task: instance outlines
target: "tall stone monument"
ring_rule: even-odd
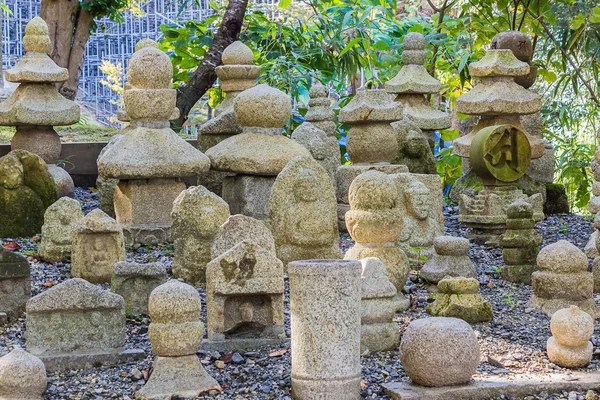
[[[284,264],[285,269],[290,261],[310,259],[342,259],[342,253],[339,247],[339,238],[337,222],[336,201],[333,187],[326,172],[319,165],[315,160],[308,156],[298,156],[290,161],[277,177],[272,189],[269,201],[269,219],[276,243],[278,257]]]
[[[385,265],[387,275],[397,290],[396,302],[398,310],[406,310],[409,305],[409,300],[403,297],[401,293],[406,283],[410,269],[407,255],[395,243],[401,233],[403,225],[403,219],[399,204],[399,198],[393,176],[377,171],[368,171],[356,177],[350,186],[350,192],[349,196],[351,209],[346,213],[346,224],[351,237],[357,243],[346,252],[344,259],[349,260],[359,260],[370,257],[378,257]]]
[[[310,260],[291,262],[288,268],[290,283],[290,296],[292,368],[291,375],[293,399],[301,400],[324,399],[333,400],[361,400],[360,391],[361,282],[361,265],[358,261],[338,260]]]
[[[122,225],[127,242],[150,244],[170,241],[170,216],[174,200],[186,188],[180,177],[200,175],[208,171],[210,164],[207,157],[176,134],[169,126],[169,120],[173,115],[177,93],[172,87],[172,67],[169,57],[153,46],[139,48],[132,56],[127,71],[127,78],[131,87],[124,92],[125,111],[135,126],[109,149],[105,153],[98,162],[99,173],[106,177],[120,180],[114,194],[115,213],[117,221]]]
[[[58,67],[47,54],[51,44],[47,23],[38,15],[27,24],[23,41],[26,54],[15,67],[5,72],[6,81],[21,83],[8,99],[0,104],[0,126],[16,126],[16,132],[11,141],[11,148],[26,150],[40,156],[48,165],[48,169],[56,184],[59,196],[74,196],[74,185],[71,177],[65,170],[55,165],[61,155],[61,145],[60,138],[53,127],[75,124],[80,120],[80,108],[76,103],[65,98],[60,94],[54,84],[68,80],[68,69]]]
[[[56,186],[46,164],[39,156],[24,150],[14,150],[0,159],[0,237],[30,237],[39,233],[43,224],[45,210],[58,199]]]
[[[404,115],[423,131],[432,149],[435,145],[434,131],[450,128],[451,124],[449,113],[433,108],[425,96],[430,95],[438,95],[442,88],[442,84],[430,75],[424,65],[427,53],[425,49],[426,41],[422,34],[415,32],[410,32],[404,36],[403,44],[404,48],[402,55],[403,66],[396,76],[385,84],[385,91],[396,95],[395,101],[401,102],[404,108]]]
[[[538,138],[527,133],[521,123],[519,116],[536,113],[542,107],[539,95],[525,89],[514,81],[515,77],[527,75],[529,71],[529,66],[515,57],[510,49],[492,49],[479,61],[469,65],[469,70],[472,76],[481,79],[471,91],[461,96],[457,101],[456,111],[461,113],[480,116],[479,122],[471,133],[454,140],[454,150],[457,155],[469,158],[472,172],[482,179],[484,188],[474,198],[464,193],[460,195],[459,208],[459,221],[476,230],[473,239],[498,241],[497,235],[503,233],[506,227],[506,210],[508,205],[518,200],[523,200],[533,204],[535,221],[543,220],[543,196],[538,193],[531,196],[525,195],[522,190],[517,188],[516,183],[526,172],[532,158],[540,158],[544,153],[544,143]]]
[[[300,155],[310,156],[310,152],[300,144],[282,135],[282,129],[290,118],[292,110],[290,97],[279,90],[263,84],[244,91],[234,99],[234,116],[241,126],[243,133],[229,137],[207,150],[213,170],[233,172],[236,176],[229,176],[224,179],[222,197],[229,205],[232,214],[242,214],[262,220],[268,219],[268,205],[271,189],[277,176],[290,160]]]
[[[176,280],[172,280],[154,289],[150,296],[149,303],[149,312],[152,322],[149,326],[148,333],[152,347],[156,354],[156,358],[153,364],[153,371],[145,385],[136,394],[136,398],[146,400],[179,397],[196,397],[212,389],[220,391],[221,387],[214,378],[208,375],[196,354],[201,346],[204,328],[201,318],[201,300],[197,291],[191,286]]]

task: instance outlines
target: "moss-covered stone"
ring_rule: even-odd
[[[435,301],[427,306],[426,312],[434,316],[459,318],[471,324],[475,323],[491,321],[493,317],[491,304],[484,299],[477,291],[480,283],[474,278],[447,277],[438,282],[438,288],[441,292],[435,299]]]
[[[16,237],[31,236],[40,232],[44,219],[44,215],[46,208],[56,201],[58,197],[55,183],[44,161],[38,156],[23,150],[15,150],[0,159],[0,237]]]

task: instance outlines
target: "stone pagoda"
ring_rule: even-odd
[[[12,139],[11,149],[23,149],[38,155],[48,164],[48,168],[56,184],[59,197],[74,195],[74,185],[71,177],[65,170],[55,165],[61,155],[61,145],[60,138],[53,127],[75,124],[80,120],[80,109],[76,103],[65,98],[60,94],[54,84],[68,80],[68,70],[57,66],[47,54],[50,46],[50,38],[47,24],[41,17],[35,17],[26,25],[23,43],[26,53],[15,67],[5,72],[6,81],[21,83],[8,99],[0,104],[0,126],[16,126],[16,132]]]
[[[518,200],[524,200],[532,204],[534,211],[534,219],[538,221],[544,218],[542,195],[538,193],[531,196],[525,195],[515,184],[525,174],[532,158],[540,158],[544,153],[544,143],[537,137],[529,135],[522,126],[519,116],[536,113],[542,107],[539,95],[524,88],[513,81],[515,77],[528,75],[530,65],[517,59],[510,49],[492,49],[479,61],[469,65],[469,74],[481,80],[471,91],[461,96],[457,101],[456,111],[461,113],[480,116],[479,122],[471,133],[454,140],[454,152],[461,157],[468,157],[473,173],[482,179],[483,189],[476,196],[461,193],[459,203],[459,221],[475,229],[477,234],[473,237],[483,240],[498,240],[496,235],[505,231],[506,213],[507,206]]]
[[[448,113],[435,109],[427,100],[426,95],[438,95],[442,88],[442,84],[430,75],[424,66],[427,53],[425,49],[426,39],[421,33],[411,32],[406,35],[403,42],[404,48],[402,55],[403,66],[396,76],[385,84],[385,91],[396,95],[395,101],[401,102],[404,107],[404,115],[422,130],[432,148],[435,142],[434,131],[449,128],[452,122]]]
[[[371,170],[376,170],[387,174],[404,173],[410,172],[405,165],[392,164],[398,155],[399,147],[396,130],[389,124],[403,119],[403,105],[397,102],[393,102],[390,95],[384,90],[373,89],[369,90],[362,89],[354,97],[345,107],[341,109],[338,118],[340,123],[349,123],[351,127],[347,134],[347,151],[352,164],[338,167],[335,178],[336,182],[336,194],[338,205],[338,223],[341,230],[346,231],[345,214],[351,208],[348,196],[350,185],[355,178],[362,173]]]
[[[210,163],[207,157],[176,134],[169,126],[169,120],[173,115],[177,93],[172,87],[172,67],[169,57],[153,46],[148,45],[137,50],[130,59],[127,76],[130,87],[124,94],[125,111],[134,126],[123,137],[107,150],[98,162],[99,172],[102,176],[121,180],[115,189],[114,200],[116,219],[123,227],[127,242],[147,244],[164,242],[170,240],[170,216],[174,200],[186,188],[180,177],[200,175],[208,171]]]
[[[277,176],[290,160],[300,155],[310,156],[310,151],[298,143],[282,135],[282,130],[292,114],[291,100],[289,96],[277,89],[261,84],[238,94],[234,102],[234,116],[242,127],[243,133],[229,137],[205,152],[210,158],[212,170],[230,172],[234,172],[235,176],[227,176],[223,183],[222,197],[230,206],[231,214],[242,214],[265,221],[268,217],[268,205],[271,189]]]
[[[335,114],[331,106],[331,102],[328,89],[322,83],[315,79],[313,79],[312,85],[309,91],[309,96],[310,98],[308,104],[309,108],[305,116],[305,120],[311,123],[326,133],[328,137],[337,138],[337,125],[335,122]]]

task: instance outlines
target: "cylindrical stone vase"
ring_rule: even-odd
[[[291,333],[292,370],[292,397],[297,400],[360,400],[360,390],[361,282],[361,262],[352,260],[307,260],[291,262],[288,267],[290,285]]]

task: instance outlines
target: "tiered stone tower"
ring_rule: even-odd
[[[449,114],[432,107],[425,96],[439,94],[442,88],[442,84],[430,75],[424,66],[426,57],[425,44],[425,38],[421,33],[411,32],[406,35],[403,42],[404,48],[402,55],[403,66],[396,76],[384,85],[387,92],[397,95],[395,101],[401,102],[404,107],[404,115],[421,129],[427,138],[433,149],[434,143],[434,130],[449,129],[451,122]]]
[[[462,157],[469,157],[471,168],[483,181],[484,189],[474,197],[461,193],[459,204],[459,221],[475,229],[477,233],[474,238],[496,241],[498,233],[502,233],[505,228],[507,206],[517,200],[525,200],[533,205],[535,221],[543,219],[543,199],[540,193],[529,197],[516,187],[516,182],[525,174],[532,158],[538,158],[544,154],[544,143],[537,137],[529,135],[521,125],[520,116],[535,113],[542,107],[539,95],[525,89],[514,81],[514,77],[528,75],[530,66],[515,57],[510,49],[491,50],[479,61],[469,65],[470,75],[482,79],[471,91],[461,96],[457,101],[456,111],[461,113],[480,116],[480,120],[472,132],[455,140],[454,145],[454,152]]]
[[[206,156],[177,135],[169,126],[169,120],[173,115],[177,93],[172,87],[172,66],[168,56],[153,46],[148,46],[138,49],[132,56],[127,73],[128,82],[131,86],[124,94],[125,110],[134,126],[121,139],[108,149],[98,162],[99,172],[102,176],[121,180],[115,191],[114,199],[116,219],[122,225],[128,242],[143,243],[158,243],[170,240],[170,217],[174,199],[186,188],[180,177],[199,175],[206,173],[211,165]]]
[[[54,83],[66,81],[68,77],[67,69],[58,67],[47,54],[50,46],[50,38],[47,24],[42,18],[36,17],[27,24],[23,41],[26,54],[15,67],[6,71],[5,75],[6,81],[21,83],[8,99],[0,104],[0,126],[16,126],[16,132],[11,143],[11,149],[23,149],[38,155],[48,164],[48,168],[56,184],[59,197],[74,195],[74,187],[72,179],[65,170],[55,165],[61,155],[61,141],[53,126],[62,126],[77,123],[80,118],[80,110],[77,104],[63,97],[56,88]]]

